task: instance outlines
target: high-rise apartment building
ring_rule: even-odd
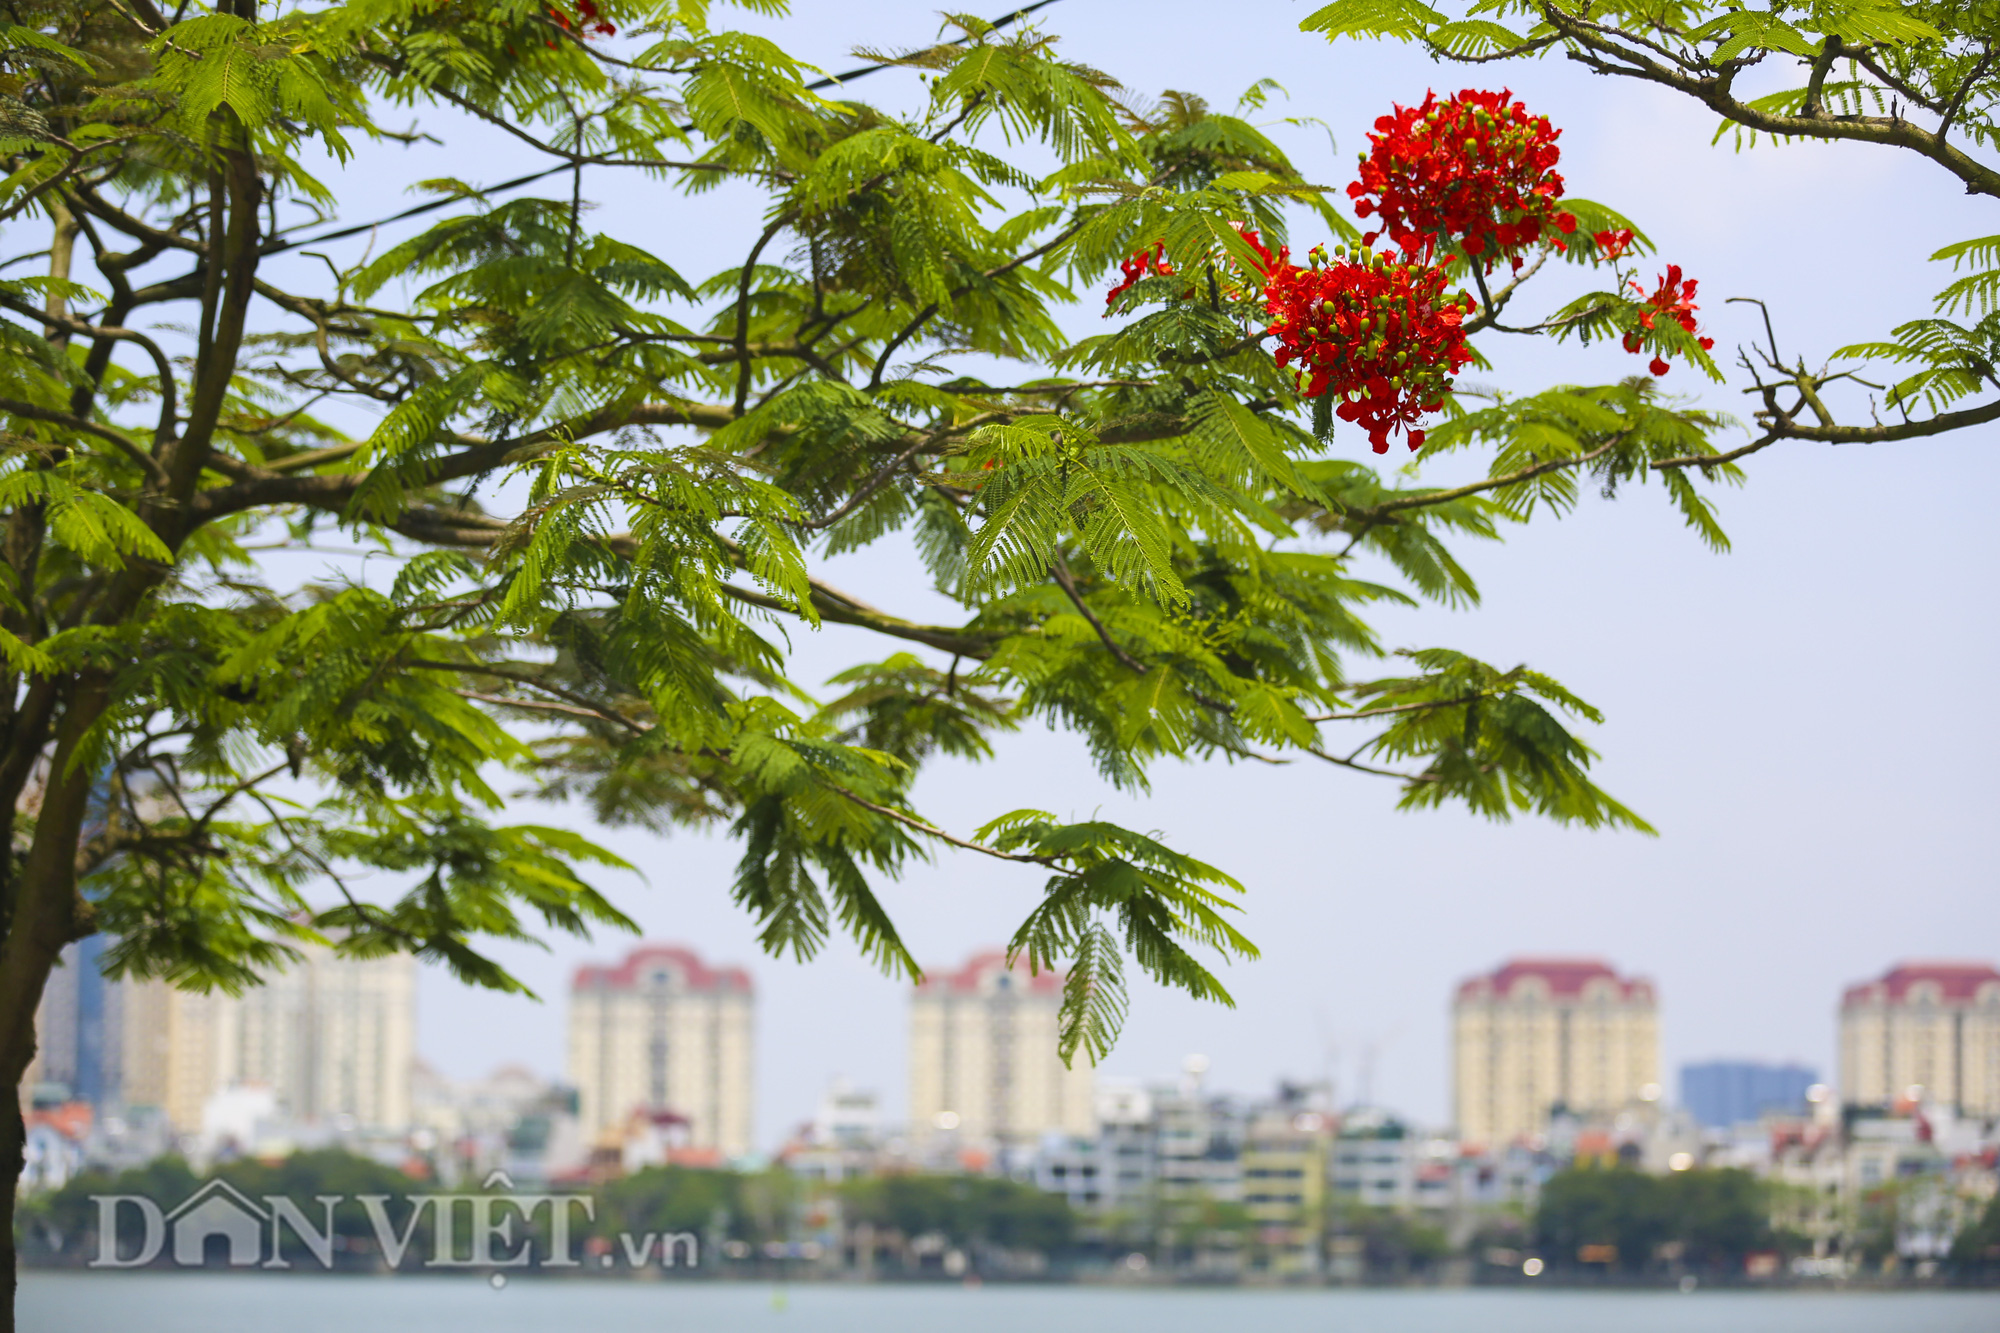
[[[412,1078],[416,1057],[416,959],[402,953],[372,958],[344,957],[327,948],[308,948],[302,961],[236,1001],[236,1029],[230,1082],[271,1087],[281,1109],[297,1120],[314,1123],[332,1121],[379,1129],[403,1129],[412,1122]]]
[[[208,1099],[223,1088],[257,1086],[270,1089],[280,1114],[297,1122],[400,1131],[411,1123],[411,1084],[415,1058],[415,960],[407,955],[347,958],[328,948],[307,946],[300,960],[239,995],[186,993],[157,980],[122,984],[122,1094],[127,1105],[159,1107],[177,1133],[199,1133]]]
[[[120,985],[101,974],[101,957],[108,941],[100,934],[66,945],[48,978],[37,1013],[37,1053],[23,1082],[23,1093],[87,1102],[100,1107],[119,1101],[122,1062]]]
[[[753,987],[749,973],[737,967],[711,968],[688,948],[643,944],[615,966],[585,966],[576,972],[570,995],[568,1075],[579,1095],[579,1115],[585,1135],[598,1138],[619,1133],[636,1112],[671,1115],[685,1122],[685,1146],[726,1158],[747,1153],[753,1144]]]
[[[1655,993],[1650,981],[1623,977],[1602,961],[1583,959],[1515,959],[1494,972],[1469,979],[1460,985],[1453,1006],[1455,1107],[1458,1133],[1467,1142],[1496,1145],[1545,1132],[1551,1113],[1559,1109],[1581,1115],[1603,1113],[1659,1093],[1658,1031]]]
[[[1088,1134],[1094,1130],[1094,1072],[1086,1057],[1066,1067],[1057,1052],[1063,976],[1048,971],[1031,976],[1024,961],[1010,970],[1004,952],[993,951],[977,954],[957,971],[931,973],[914,992],[910,1014],[910,1114],[913,1131],[929,1139],[955,1134],[959,1143],[979,1147],[1027,1145],[1049,1132]]]
[[[1840,1071],[1842,1100],[1853,1105],[1884,1105],[1910,1096],[1950,1105],[1963,1115],[2000,1115],[2000,971],[1985,963],[1932,962],[1901,964],[1874,981],[1848,988],[1840,1009]]]
[[[228,996],[178,990],[161,979],[122,982],[121,1087],[125,1104],[135,1108],[152,1108],[162,1112],[175,1134],[199,1134],[204,1106],[224,1085],[226,1064],[221,1047],[226,1043]]]

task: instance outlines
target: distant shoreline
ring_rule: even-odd
[[[517,1283],[673,1284],[693,1287],[726,1286],[947,1289],[956,1288],[1064,1288],[1102,1290],[1429,1292],[1458,1291],[1501,1292],[1696,1293],[2000,1293],[2000,1281],[1963,1281],[1948,1277],[1750,1278],[1700,1277],[1689,1287],[1675,1276],[1583,1277],[1550,1274],[1531,1279],[1477,1281],[1458,1278],[1334,1282],[1301,1277],[1149,1275],[1090,1271],[1050,1274],[991,1274],[960,1276],[868,1275],[844,1272],[663,1272],[657,1269],[565,1272],[487,1268],[441,1269],[362,1267],[264,1269],[221,1265],[193,1268],[165,1263],[136,1268],[98,1269],[79,1263],[38,1262],[23,1262],[18,1272],[112,1279],[135,1275],[288,1280],[310,1277],[460,1281],[488,1284],[498,1275],[507,1286]]]

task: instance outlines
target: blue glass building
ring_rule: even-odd
[[[1767,1112],[1800,1113],[1807,1109],[1807,1091],[1819,1081],[1816,1071],[1803,1065],[1717,1060],[1682,1066],[1680,1077],[1680,1101],[1703,1127],[1722,1128],[1754,1121]]]

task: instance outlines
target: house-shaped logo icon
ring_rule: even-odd
[[[255,1266],[262,1258],[264,1229],[269,1219],[268,1212],[223,1180],[215,1179],[208,1182],[167,1215],[173,1234],[173,1255],[176,1265],[200,1267],[205,1261],[208,1238],[219,1235],[225,1239],[230,1266]]]

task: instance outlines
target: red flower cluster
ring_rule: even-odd
[[[1558,206],[1565,186],[1557,172],[1559,130],[1502,91],[1465,90],[1442,102],[1429,92],[1421,105],[1378,118],[1357,180],[1347,188],[1359,216],[1381,220],[1354,251],[1314,249],[1308,266],[1294,265],[1283,247],[1274,255],[1253,229],[1239,228],[1254,253],[1278,367],[1291,370],[1304,397],[1338,394],[1337,416],[1363,426],[1376,453],[1387,452],[1391,433],[1403,430],[1413,451],[1425,442],[1418,420],[1440,409],[1457,373],[1473,359],[1463,325],[1476,304],[1468,294],[1447,292],[1450,261],[1462,253],[1489,272],[1503,257],[1518,271],[1525,251],[1543,243],[1566,252],[1578,219]],[[1641,326],[1624,340],[1635,353],[1663,313],[1696,337],[1694,284],[1673,267],[1642,307]],[[1120,263],[1123,280],[1107,292],[1107,307],[1148,274],[1173,274],[1159,242]],[[1634,244],[1632,228],[1595,232],[1598,259],[1616,261]],[[1372,247],[1386,233],[1395,250],[1378,253]],[[1666,374],[1667,362],[1657,354],[1651,364],[1654,375]]]
[[[1292,267],[1289,260],[1289,248],[1281,245],[1275,255],[1262,243],[1259,231],[1239,223],[1235,225],[1242,238],[1261,257],[1261,262],[1255,266],[1257,272],[1267,280],[1276,272]]]
[[[577,9],[580,17],[573,23],[569,15],[558,8],[551,6],[547,10],[550,19],[565,31],[574,31],[580,36],[615,36],[617,31],[616,27],[602,18],[598,5],[592,0],[577,0]],[[551,39],[546,43],[553,48],[555,41]]]
[[[1645,298],[1645,306],[1640,315],[1640,324],[1645,331],[1653,330],[1659,317],[1663,315],[1674,320],[1690,335],[1698,335],[1698,326],[1694,313],[1698,308],[1693,302],[1697,287],[1697,279],[1683,279],[1679,265],[1669,265],[1656,290]],[[1634,331],[1623,338],[1624,349],[1636,354],[1642,351],[1643,333]],[[1657,353],[1647,367],[1654,376],[1665,376],[1671,365]],[[1698,336],[1698,344],[1705,352],[1713,347],[1713,339]],[[1630,285],[1635,292],[1644,295],[1644,290],[1635,282]]]
[[[1265,305],[1272,318],[1269,332],[1280,340],[1275,360],[1281,368],[1297,362],[1301,393],[1310,398],[1331,391],[1343,398],[1335,414],[1366,429],[1374,452],[1387,452],[1391,431],[1405,429],[1411,450],[1421,448],[1425,433],[1414,426],[1423,414],[1439,410],[1456,372],[1472,359],[1461,324],[1472,305],[1470,296],[1445,294],[1446,270],[1361,249],[1350,255],[1339,249],[1331,260],[1315,249],[1310,267],[1293,266],[1283,255],[1272,259],[1251,233],[1245,235],[1270,260],[1265,274]]]
[[[1623,229],[1599,231],[1592,236],[1604,259],[1615,260],[1620,257],[1631,244],[1634,238],[1634,231],[1628,227]]]
[[[1508,91],[1465,90],[1441,103],[1432,92],[1418,108],[1397,106],[1394,115],[1378,118],[1369,153],[1361,158],[1360,179],[1347,187],[1359,217],[1380,216],[1381,230],[1363,237],[1370,246],[1383,231],[1409,256],[1446,252],[1456,241],[1467,256],[1482,257],[1488,271],[1503,256],[1518,270],[1522,262],[1518,251],[1536,244],[1549,229],[1567,235],[1577,227],[1574,216],[1557,208],[1564,181],[1553,169],[1561,154],[1555,143],[1560,134],[1545,117],[1530,117]],[[1551,238],[1558,249],[1567,249],[1563,240]]]
[[[1106,298],[1106,306],[1114,304],[1118,297],[1149,273],[1165,276],[1172,275],[1175,271],[1172,264],[1164,258],[1164,241],[1155,243],[1151,248],[1137,251],[1120,263],[1120,270],[1124,280],[1108,291]]]

